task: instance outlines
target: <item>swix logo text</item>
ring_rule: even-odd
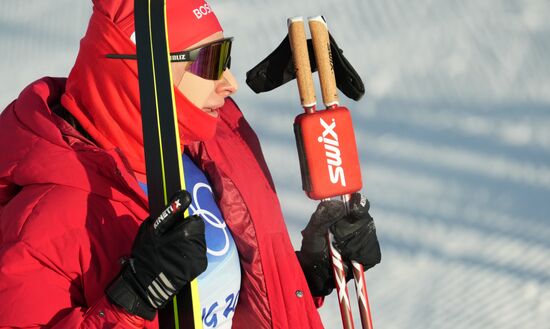
[[[205,3],[204,5],[197,8],[193,10],[193,12],[197,18],[197,19],[201,19],[202,17],[207,15],[211,13],[212,11],[210,6],[208,5],[210,4]]]
[[[320,123],[324,130],[321,136],[318,137],[318,141],[324,145],[327,166],[331,183],[335,184],[340,183],[344,188],[346,185],[345,175],[342,165],[342,161],[340,147],[337,134],[335,130],[336,128],[336,122],[333,118],[331,124],[329,124],[320,117]]]

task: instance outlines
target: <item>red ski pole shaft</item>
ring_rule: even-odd
[[[362,264],[352,260],[352,267],[358,302],[362,327],[366,329],[373,329],[372,318],[371,313],[364,272],[364,268]],[[346,214],[350,212],[349,203],[350,195],[345,195],[341,197],[346,209]]]
[[[310,64],[304,25],[302,17],[296,17],[288,19],[289,38],[292,50],[297,82],[302,106],[307,114],[315,113],[316,103],[315,92]],[[346,282],[342,259],[337,250],[332,247],[331,238],[330,233],[327,233],[327,238],[330,248],[330,253],[333,260],[333,271],[336,282],[336,287],[339,300],[341,315],[344,329],[354,329],[354,325]]]
[[[323,98],[323,102],[328,109],[339,107],[339,102],[335,77],[330,47],[330,43],[327,25],[325,19],[321,16],[316,16],[308,19],[319,76]],[[366,283],[363,266],[353,260],[352,264],[362,325],[363,329],[373,329],[372,320],[366,287]],[[350,195],[343,195],[342,198],[347,210],[349,211],[348,201]]]
[[[349,294],[347,286],[346,277],[343,260],[341,255],[333,245],[333,238],[332,233],[328,232],[327,237],[332,264],[332,268],[333,272],[341,316],[344,329],[354,329],[354,325]]]

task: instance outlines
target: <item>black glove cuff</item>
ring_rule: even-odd
[[[151,306],[151,305],[138,295],[136,294],[135,289],[128,281],[129,277],[133,274],[126,272],[130,270],[126,267],[110,285],[106,290],[106,294],[112,303],[121,307],[131,314],[139,316],[147,320],[153,320],[156,314],[156,309]]]
[[[310,290],[313,296],[320,297],[329,295],[333,290],[335,286],[331,266],[328,258],[322,254],[313,254],[301,251],[297,251],[296,253],[305,276]]]

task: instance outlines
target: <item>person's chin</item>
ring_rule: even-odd
[[[202,108],[202,111],[216,118],[219,116],[218,110],[220,110],[217,108]]]

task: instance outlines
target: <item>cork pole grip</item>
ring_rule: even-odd
[[[313,108],[316,104],[315,89],[312,76],[307,45],[305,30],[302,17],[294,17],[287,20],[290,44],[292,50],[296,76],[301,102],[302,106],[305,108]]]
[[[330,42],[328,30],[326,22],[322,15],[308,18],[309,27],[311,34],[321,87],[323,102],[327,108],[338,104],[339,102],[334,70],[330,46]]]

